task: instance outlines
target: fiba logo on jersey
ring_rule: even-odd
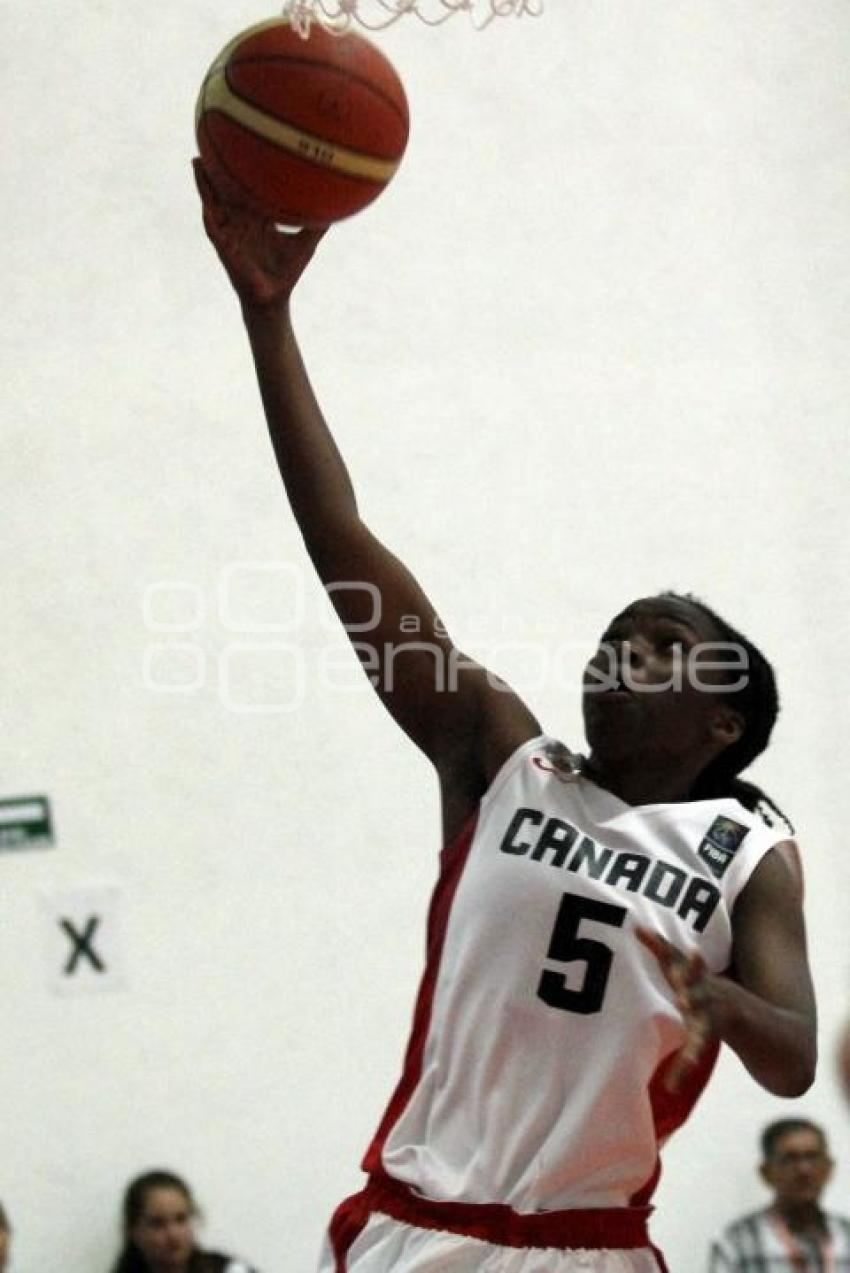
[[[721,816],[716,818],[711,825],[698,850],[698,854],[717,879],[722,877],[747,834],[748,828],[730,818]]]

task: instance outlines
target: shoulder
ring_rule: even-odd
[[[804,889],[804,879],[802,861],[799,847],[795,839],[785,839],[774,845],[774,851],[777,857],[781,860],[797,887],[799,894],[802,900]]]
[[[489,785],[508,760],[526,743],[542,734],[540,723],[523,699],[491,673],[482,668],[479,677],[479,691],[481,695],[481,706],[477,743],[485,784]]]
[[[794,870],[794,863],[800,863],[793,842],[787,839],[787,830],[769,826],[757,813],[745,808],[735,797],[724,797],[712,800],[683,802],[679,813],[675,814],[676,806],[665,806],[678,821],[677,825],[699,839],[697,854],[721,888],[734,919],[745,898],[766,888],[781,889],[793,885],[795,893],[799,893],[800,872]]]
[[[775,842],[769,846],[756,864],[741,894],[737,910],[743,910],[749,906],[774,905],[784,905],[800,908],[803,900],[803,879],[798,846],[794,840],[786,839]]]
[[[850,1252],[850,1218],[830,1212],[826,1212],[826,1217],[829,1227],[833,1235],[839,1233],[841,1234],[848,1252]]]
[[[755,862],[772,853],[782,859],[791,871],[801,875],[800,856],[796,841],[791,837],[787,825],[780,826],[765,820],[760,813],[746,807],[736,797],[725,797],[715,802],[717,815],[714,820],[710,833],[713,838],[718,838],[734,852],[739,848],[747,853]]]
[[[738,1253],[744,1253],[757,1242],[759,1230],[767,1222],[768,1212],[763,1209],[742,1215],[731,1222],[721,1231],[720,1240],[728,1244]]]
[[[472,809],[504,766],[521,746],[541,733],[541,727],[535,716],[521,698],[505,683],[484,667],[464,657],[462,680],[450,680],[446,689],[453,694],[461,690],[467,710],[442,713],[439,742],[429,752],[438,774],[444,799],[449,805]]]
[[[579,754],[573,752],[559,740],[540,732],[539,728],[534,732],[525,732],[513,740],[513,745],[506,749],[500,765],[492,772],[484,795],[489,802],[508,781],[527,770],[534,774],[537,780],[543,783],[550,779],[557,779],[558,783],[572,786],[579,784],[582,777],[582,760]]]

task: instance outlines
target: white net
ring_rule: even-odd
[[[404,17],[413,16],[428,25],[436,26],[461,13],[465,13],[477,29],[483,29],[495,19],[506,17],[541,16],[545,0],[285,0],[283,14],[297,31],[306,38],[314,21],[341,34],[355,26],[374,31],[385,29]]]

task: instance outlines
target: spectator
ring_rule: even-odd
[[[823,1129],[808,1120],[791,1118],[771,1123],[763,1132],[761,1142],[763,1160],[759,1172],[774,1195],[770,1207],[742,1217],[728,1226],[710,1250],[710,1273],[850,1273],[850,1220],[823,1211],[819,1201],[833,1169]]]
[[[11,1243],[11,1228],[6,1211],[0,1202],[0,1273],[7,1269],[8,1265]]]
[[[113,1268],[113,1273],[256,1273],[244,1263],[222,1253],[201,1251],[196,1242],[194,1226],[200,1212],[189,1187],[180,1177],[169,1171],[154,1170],[135,1178],[126,1189],[123,1206],[124,1247]]]

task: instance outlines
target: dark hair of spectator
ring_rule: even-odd
[[[824,1151],[827,1147],[826,1136],[822,1128],[809,1120],[802,1118],[789,1118],[776,1121],[768,1125],[763,1131],[761,1137],[761,1146],[764,1162],[768,1161],[774,1157],[780,1140],[789,1134],[801,1131],[807,1131],[815,1133],[820,1139]]]
[[[179,1176],[167,1170],[157,1169],[145,1173],[132,1180],[125,1191],[122,1212],[124,1247],[113,1269],[113,1273],[148,1273],[148,1265],[141,1253],[132,1242],[131,1232],[143,1214],[149,1193],[158,1189],[168,1189],[180,1192],[185,1198],[192,1216],[197,1218],[199,1210],[189,1187]],[[204,1256],[198,1252],[193,1254],[188,1267],[188,1273],[204,1273]]]

